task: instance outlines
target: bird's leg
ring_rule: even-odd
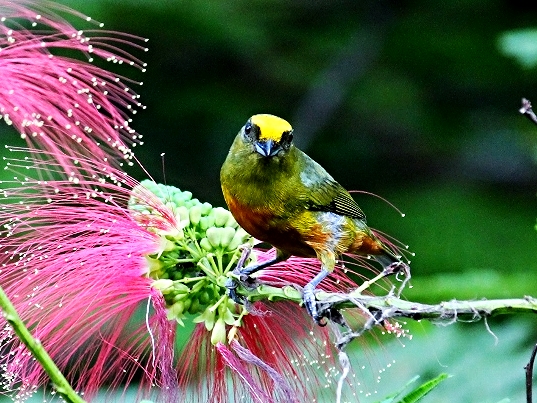
[[[240,248],[242,251],[241,255],[232,273],[238,275],[238,274],[242,268],[243,269],[244,265],[246,261],[249,257],[251,253],[252,249],[251,245],[247,244],[240,246]]]
[[[226,280],[225,286],[231,299],[237,303],[243,304],[241,303],[245,302],[237,295],[236,290],[239,284],[231,277]],[[232,272],[233,275],[239,276],[242,269],[251,252],[252,247],[248,246],[242,247],[242,251],[241,256],[238,261],[236,266]]]
[[[322,270],[308,283],[304,286],[303,291],[303,299],[304,305],[310,316],[313,318],[316,323],[320,324],[320,320],[323,318],[318,314],[317,303],[314,291],[316,287],[320,284],[322,280],[328,276],[330,272],[323,267]]]
[[[256,272],[272,265],[288,259],[290,255],[278,250],[275,257],[268,261],[258,264],[250,265],[246,267],[242,267],[250,252],[250,249],[247,256],[243,258],[244,252],[232,273],[238,277],[239,283],[233,278],[228,278],[225,285],[228,290],[228,293],[231,299],[237,303],[243,304],[243,298],[239,297],[236,291],[240,281],[240,283],[248,287],[253,287],[256,281],[249,276]]]

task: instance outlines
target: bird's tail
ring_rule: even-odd
[[[392,274],[402,272],[410,275],[409,261],[405,257],[403,252],[399,248],[396,241],[393,242],[381,233],[370,228],[362,221],[355,220],[355,223],[358,228],[357,233],[360,235],[356,237],[356,243],[349,248],[349,252],[358,254],[364,256],[371,256],[382,265],[386,274]]]

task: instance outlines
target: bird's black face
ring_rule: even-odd
[[[253,117],[246,122],[242,129],[243,140],[248,144],[253,145],[253,151],[263,157],[268,158],[276,156],[286,152],[291,147],[293,136],[293,131],[291,127],[284,127],[282,131],[282,124],[273,124],[276,123],[280,123],[280,120],[271,121],[270,118],[268,122],[263,120],[260,125],[252,121]]]

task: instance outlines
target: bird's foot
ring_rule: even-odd
[[[237,281],[233,278],[229,278],[226,280],[225,287],[226,287],[228,296],[236,303],[239,304],[244,305],[245,300],[244,297],[238,295],[237,290],[237,289],[239,285]]]
[[[249,256],[252,249],[250,245],[244,245],[239,248],[243,250],[236,266],[231,273],[231,276],[226,280],[225,285],[227,293],[232,300],[236,303],[244,305],[246,301],[244,297],[238,296],[237,289],[240,283],[244,284],[247,280],[248,276],[243,273],[245,263]]]
[[[246,299],[237,293],[237,287],[242,286],[249,290],[255,289],[260,283],[255,279],[246,274],[241,272],[242,268],[236,267],[232,273],[233,277],[229,277],[226,281],[225,285],[228,294],[231,299],[235,302],[239,304],[246,305]]]
[[[321,326],[326,326],[327,322],[323,321],[324,316],[319,309],[319,304],[317,300],[314,292],[314,288],[306,285],[303,290],[303,302],[306,309],[308,313],[317,324]]]

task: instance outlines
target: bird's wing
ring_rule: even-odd
[[[309,201],[308,206],[309,210],[316,211],[321,211],[332,212],[341,215],[347,216],[351,218],[365,220],[366,216],[348,192],[337,182],[326,182],[314,191]]]
[[[308,198],[306,201],[306,208],[313,211],[322,211],[331,212],[357,219],[365,220],[365,215],[349,193],[336,181],[317,163],[304,154],[305,158],[301,175],[301,181],[308,189]]]

